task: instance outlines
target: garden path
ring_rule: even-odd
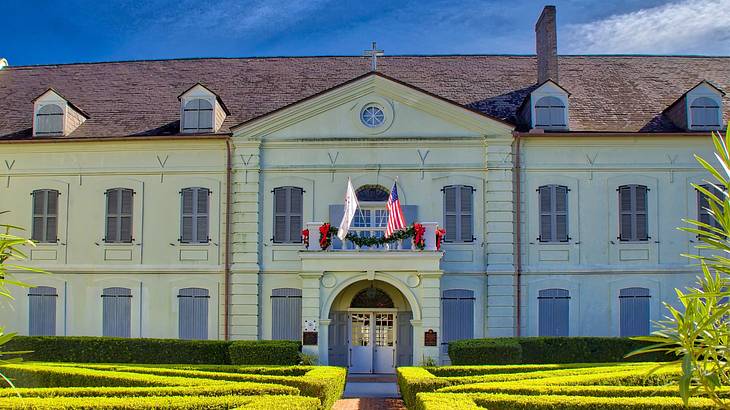
[[[401,399],[394,375],[349,375],[347,381],[346,387],[343,399],[338,400],[332,410],[405,410],[405,407]]]

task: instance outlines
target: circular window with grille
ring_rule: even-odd
[[[371,104],[365,106],[361,111],[360,117],[361,121],[366,127],[371,128],[376,128],[382,126],[385,121],[385,113],[380,107],[376,105]]]

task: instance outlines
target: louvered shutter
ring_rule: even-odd
[[[275,211],[274,220],[274,243],[282,243],[286,242],[287,236],[287,209],[289,208],[288,199],[288,192],[287,188],[276,188],[274,191],[274,207]]]
[[[272,304],[272,340],[301,340],[302,322],[302,293],[301,289],[289,288],[273,289],[271,298]]]
[[[118,337],[131,337],[131,297],[132,299],[131,289],[119,287],[104,288],[102,295],[103,305],[103,336]]]
[[[183,122],[185,130],[195,130],[199,129],[199,109],[200,111],[199,98],[194,100],[190,101],[185,105]]]
[[[650,332],[650,292],[648,288],[635,287],[621,289],[619,293],[620,313],[620,337],[626,337],[648,335]]]
[[[178,297],[179,311],[179,339],[185,339],[204,340],[208,338],[208,325],[209,293],[208,289],[198,288],[184,288],[179,291]]]
[[[569,291],[564,289],[542,289],[538,294],[539,336],[569,336]]]
[[[119,241],[118,228],[119,230],[119,201],[120,191],[117,189],[111,189],[106,191],[107,197],[107,218],[105,241],[113,243]]]
[[[132,242],[132,221],[133,191],[129,189],[122,189],[120,194],[121,198],[120,230],[120,242],[128,243]]]
[[[195,203],[196,203],[196,221],[195,228],[196,226],[195,239],[197,243],[207,243],[209,240],[209,215],[210,191],[206,188],[197,188],[195,192],[197,196]]]
[[[448,354],[448,342],[456,340],[469,339],[473,338],[474,320],[474,292],[470,290],[459,289],[443,290],[442,297],[442,318],[443,334],[441,346],[442,346],[442,355]]]
[[[200,131],[207,131],[212,130],[213,126],[213,107],[209,100],[199,100],[198,123],[198,127]]]
[[[289,207],[288,236],[288,243],[301,243],[301,234],[303,222],[303,191],[301,188],[291,187],[289,191],[290,198],[289,202],[290,208]]]
[[[39,286],[30,289],[28,294],[29,300],[29,336],[55,336],[56,332],[56,302],[58,295],[55,287]]]
[[[31,237],[35,242],[50,243],[57,243],[58,200],[59,192],[55,190],[42,189],[33,191],[32,196],[32,230]]]
[[[460,224],[460,240],[463,242],[469,242],[473,240],[473,188],[469,186],[460,186],[459,208],[460,212],[459,218]]]
[[[182,217],[181,224],[181,242],[185,243],[189,243],[193,241],[193,230],[195,220],[194,203],[194,190],[191,188],[182,189],[181,198]]]
[[[554,186],[554,194],[555,202],[554,215],[555,220],[554,224],[555,240],[559,242],[568,242],[568,188],[564,186]]]
[[[457,238],[459,238],[457,227],[457,186],[448,186],[444,188],[444,229],[446,230],[446,234],[443,241],[450,242],[455,242]]]
[[[647,193],[648,191],[647,186],[637,185],[634,186],[635,204],[635,216],[636,236],[635,240],[642,241],[648,240],[648,197]]]
[[[132,243],[132,227],[133,221],[132,217],[133,209],[133,199],[134,191],[126,188],[114,188],[106,191],[107,209],[105,242],[110,243]]]
[[[620,232],[619,239],[622,241],[629,241],[634,240],[635,237],[633,221],[633,202],[631,186],[621,186],[619,189],[619,202]]]
[[[553,206],[553,186],[541,186],[539,189],[540,219],[540,227],[539,240],[542,242],[548,242],[553,241],[553,212],[552,214]]]

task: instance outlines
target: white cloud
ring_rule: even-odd
[[[592,54],[621,53],[656,54],[697,54],[720,55],[730,54],[730,0],[683,0],[655,7],[642,9],[634,12],[614,15],[604,19],[582,24],[567,26],[567,40],[559,41],[567,53]]]

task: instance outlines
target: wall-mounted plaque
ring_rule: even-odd
[[[303,345],[317,345],[318,343],[318,332],[313,332],[305,331],[304,333],[303,331],[303,336],[302,341],[303,339]]]
[[[424,333],[424,346],[438,346],[437,339],[437,333],[432,329],[430,329]]]

